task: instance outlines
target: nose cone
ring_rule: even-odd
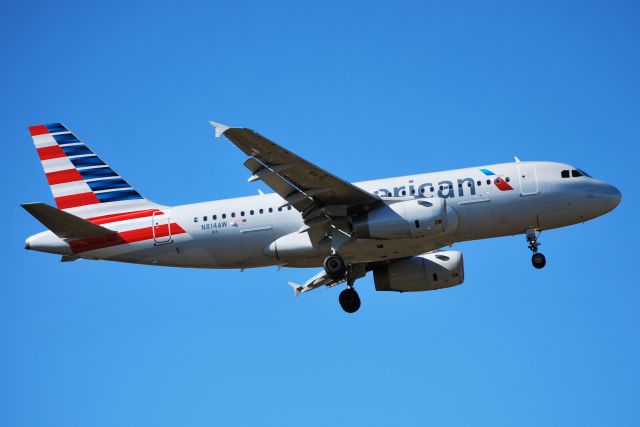
[[[620,191],[613,185],[608,184],[601,190],[602,196],[609,211],[615,209],[619,204],[621,200],[622,196]]]

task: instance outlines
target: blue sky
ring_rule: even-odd
[[[0,248],[4,269],[0,289],[0,426],[334,425],[635,425],[638,417],[640,291],[636,275],[637,161],[640,136],[640,10],[636,2],[306,2],[115,2],[75,4],[65,1],[4,3],[0,15],[0,77],[1,113],[7,157],[2,170],[7,238]],[[338,289],[323,289],[294,300],[286,281],[302,281],[316,270],[197,271],[84,261],[61,264],[57,257],[23,250],[24,238],[42,229],[18,204],[31,201],[53,201],[25,127],[42,122],[64,122],[149,199],[168,205],[257,193],[261,185],[247,184],[242,154],[225,140],[214,140],[207,119],[253,128],[347,180],[360,180],[510,161],[515,154],[526,160],[569,161],[622,189],[623,201],[613,213],[588,223],[544,233],[541,242],[549,263],[543,271],[533,270],[523,236],[455,245],[465,253],[466,283],[454,289],[417,294],[375,293],[371,276],[356,283],[364,305],[356,315],[345,315],[337,304]]]

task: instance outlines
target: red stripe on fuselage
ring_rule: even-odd
[[[55,199],[56,204],[59,209],[64,209],[87,205],[96,204],[101,202],[99,200],[93,192],[86,192],[88,193],[72,194],[74,195],[62,196]]]
[[[45,134],[49,134],[49,131],[45,125],[36,125],[34,126],[30,126],[29,129],[31,135],[34,136]]]
[[[75,169],[68,169],[59,171],[47,173],[46,176],[48,181],[50,185],[60,184],[65,183],[77,181],[82,181],[83,179],[79,172]]]
[[[50,146],[36,149],[40,160],[47,160],[56,158],[65,157],[66,155],[62,149],[57,145],[53,145],[55,146]]]
[[[94,223],[95,224],[103,224],[116,222],[139,218],[150,217],[156,212],[159,214],[163,214],[163,212],[159,210],[155,209],[151,209],[147,210],[144,210],[112,214],[95,217],[86,219],[86,220]]]
[[[153,227],[149,227],[138,229],[116,232],[112,235],[103,238],[83,239],[68,242],[74,254],[125,244],[134,243],[142,241],[167,237],[169,236],[169,226],[165,224],[155,227],[155,232]],[[186,231],[176,223],[172,223],[170,227],[171,235],[175,235],[184,234]]]

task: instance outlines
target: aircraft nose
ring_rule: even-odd
[[[604,191],[604,195],[607,203],[610,207],[611,210],[617,207],[621,201],[622,196],[620,191],[613,185],[607,184]]]
[[[615,186],[605,183],[599,183],[591,192],[592,196],[597,203],[603,208],[605,212],[609,212],[617,207],[621,200],[621,193]]]

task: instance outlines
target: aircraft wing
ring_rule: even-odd
[[[308,226],[312,227],[325,218],[350,216],[363,211],[369,206],[382,203],[380,198],[349,183],[300,157],[250,129],[229,127],[215,122],[209,122],[216,130],[216,136],[224,135],[249,157],[244,164],[252,173],[249,182],[261,180],[287,201],[285,205],[290,205],[302,213]]]

